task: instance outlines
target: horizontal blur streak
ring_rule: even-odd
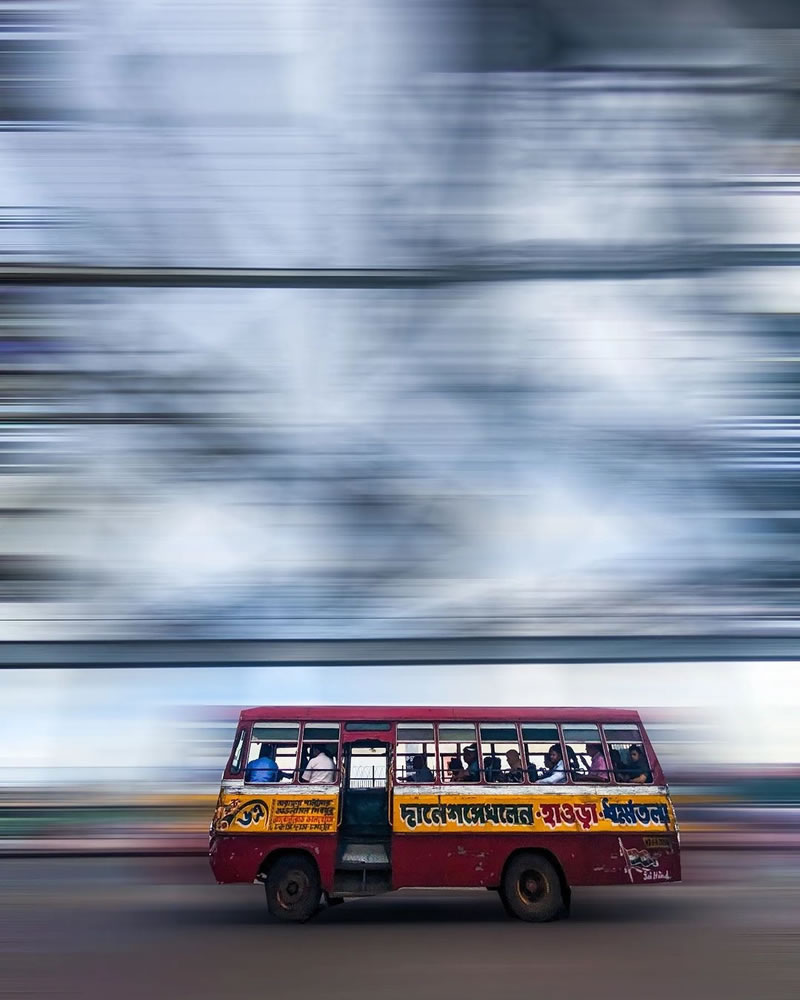
[[[24,0],[0,11],[3,203],[0,209],[0,606],[3,638],[360,637],[504,635],[797,634],[799,613],[797,324],[800,252],[796,33],[789,8],[778,3],[486,2],[278,2],[81,4]]]

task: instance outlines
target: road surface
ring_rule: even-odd
[[[4,998],[88,998],[154,1000],[169,998],[372,1000],[473,1000],[606,998],[640,1000],[795,1000],[800,994],[800,853],[709,853],[685,855],[686,880],[683,885],[575,890],[571,919],[547,925],[530,925],[507,919],[494,892],[484,891],[409,891],[335,906],[304,926],[279,925],[268,918],[260,886],[215,886],[203,859],[0,859],[0,995]]]

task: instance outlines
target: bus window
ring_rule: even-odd
[[[433,723],[397,723],[397,780],[401,782],[430,783],[435,782],[436,762],[436,749]]]
[[[241,729],[238,733],[236,738],[235,747],[232,757],[230,767],[230,775],[238,775],[242,769],[242,761],[245,739],[245,730]]]
[[[476,727],[474,723],[457,723],[439,723],[438,728],[438,741],[439,769],[444,781],[457,781],[480,782],[479,750],[476,739]]]
[[[530,781],[535,781],[549,771],[548,752],[553,744],[560,745],[560,739],[557,724],[536,723],[538,724],[522,724],[521,729],[524,751],[524,757],[523,764],[527,771]]]
[[[595,783],[609,781],[609,768],[605,756],[598,726],[594,724],[563,724],[562,729],[568,757],[571,762],[570,770],[574,781]]]
[[[340,764],[339,744],[340,724],[331,722],[314,722],[304,724],[299,770],[300,777],[308,770],[313,748],[317,748],[333,762],[334,773],[322,772],[325,776],[323,780],[319,775],[315,776],[314,783],[323,781],[337,782]]]
[[[296,781],[296,775],[300,728],[298,723],[267,723],[254,723],[248,756],[248,766],[259,760],[273,760],[276,766],[270,773],[256,765],[247,768],[245,780],[259,782],[270,781]]]
[[[481,723],[479,727],[481,754],[481,769],[487,782],[522,782],[524,778],[524,769],[522,763],[519,738],[516,725],[512,723]]]
[[[652,783],[652,765],[648,760],[641,737],[640,728],[635,724],[610,724],[602,726],[609,749],[611,760],[611,766],[617,781],[624,783]]]
[[[392,728],[392,723],[385,721],[350,721],[345,723],[345,731],[350,732],[360,732],[364,733],[381,732],[389,732]]]

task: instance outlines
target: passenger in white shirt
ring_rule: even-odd
[[[539,779],[534,783],[549,784],[563,783],[567,781],[561,749],[558,744],[554,744],[550,748],[547,755],[546,761],[549,767],[549,772]]]
[[[310,758],[301,778],[301,782],[312,783],[331,783],[336,780],[335,765],[333,759],[328,755],[323,747],[318,745],[312,745],[310,749]]]

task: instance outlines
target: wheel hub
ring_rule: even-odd
[[[300,872],[292,872],[287,874],[280,886],[277,895],[281,906],[288,908],[295,905],[303,899],[304,895],[308,889],[308,880],[304,874]]]
[[[534,902],[546,892],[547,885],[546,881],[540,872],[529,870],[523,873],[519,881],[519,893],[523,900],[528,903]]]

